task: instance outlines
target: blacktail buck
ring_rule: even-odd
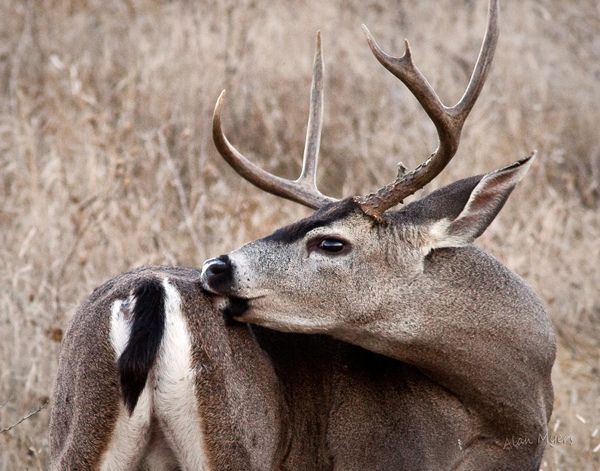
[[[201,271],[191,268],[146,267],[117,276],[96,289],[78,309],[63,341],[51,413],[50,434],[51,469],[56,470],[266,470],[394,470],[443,469],[460,462],[463,447],[469,446],[470,428],[469,413],[456,395],[409,363],[400,362],[326,336],[282,333],[244,324],[225,322],[238,314],[239,306],[229,305],[223,317],[220,301],[203,289]],[[313,97],[319,98],[322,82],[320,47],[316,54]],[[228,264],[211,263],[206,273],[216,277]],[[320,127],[320,112],[313,106],[312,126]],[[305,153],[316,156],[315,140],[311,138]],[[305,160],[308,166],[317,163],[312,159]]]
[[[423,397],[415,392],[409,414],[401,419],[411,433],[394,444],[400,466],[386,469],[535,470],[540,467],[553,401],[551,370],[555,356],[555,340],[552,325],[540,300],[520,277],[471,243],[486,230],[532,162],[533,155],[498,170],[457,181],[403,207],[392,209],[436,177],[446,167],[458,149],[461,129],[482,88],[489,71],[497,40],[498,1],[490,0],[488,24],[481,50],[465,94],[453,108],[444,105],[412,60],[410,46],[399,59],[384,53],[365,27],[368,43],[377,60],[409,88],[436,126],[440,144],[430,158],[410,172],[401,166],[396,180],[371,194],[338,200],[322,195],[316,188],[315,177],[322,119],[322,65],[315,63],[309,121],[302,173],[298,180],[292,182],[270,174],[248,161],[225,137],[221,123],[223,95],[218,99],[213,120],[213,137],[222,156],[243,177],[261,189],[318,210],[313,215],[204,264],[202,277],[205,288],[228,299],[228,311],[235,319],[282,331],[326,334],[391,358],[416,372],[427,385]],[[452,424],[441,432],[440,423]],[[525,446],[511,446],[519,439]],[[448,440],[440,442],[442,432]]]

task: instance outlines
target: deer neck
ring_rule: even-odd
[[[521,426],[532,432],[537,440],[538,427],[544,428],[551,412],[552,394],[548,378],[554,355],[554,340],[551,326],[543,309],[536,297],[520,279],[494,259],[473,247],[459,249],[444,249],[427,258],[423,272],[408,288],[400,289],[393,295],[393,302],[383,303],[370,322],[341,333],[340,337],[347,341],[415,366],[459,398],[468,408],[478,412],[490,423],[497,422],[499,418],[506,422],[506,433],[513,433]]]

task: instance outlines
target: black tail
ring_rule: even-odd
[[[140,395],[145,386],[148,374],[153,365],[160,346],[164,331],[165,319],[165,291],[161,281],[154,279],[146,279],[134,291],[135,301],[130,338],[125,349],[118,360],[118,367],[120,378],[120,384],[124,402],[130,414],[134,411]]]

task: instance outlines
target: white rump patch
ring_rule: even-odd
[[[165,330],[155,369],[156,370],[154,391],[155,413],[166,438],[182,468],[186,470],[210,470],[204,451],[205,445],[200,417],[196,400],[195,381],[196,372],[192,369],[190,336],[185,318],[181,309],[181,298],[177,290],[166,279],[162,282],[166,292],[165,309]]]
[[[114,301],[111,310],[111,327],[110,336],[111,342],[118,359],[125,349],[130,336],[131,328],[131,320],[136,301],[135,296],[131,295],[127,299],[123,300],[118,299]]]

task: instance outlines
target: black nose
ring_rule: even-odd
[[[224,255],[210,261],[206,269],[207,276],[216,276],[228,272],[231,268],[231,263],[229,257],[226,255]]]
[[[223,293],[227,291],[231,284],[233,275],[233,267],[230,258],[226,255],[222,255],[222,256],[209,260],[204,264],[203,271],[204,286],[211,291],[219,293]]]

